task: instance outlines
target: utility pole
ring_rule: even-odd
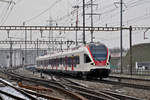
[[[100,15],[102,14],[94,13],[93,12],[93,6],[97,6],[99,4],[93,4],[93,0],[91,0],[91,3],[86,5],[90,5],[91,9],[91,13],[87,13],[86,15],[90,15],[91,19],[91,43],[93,43],[93,38],[94,40],[93,33],[93,15]]]
[[[91,28],[93,28],[93,0],[91,0]],[[91,30],[91,43],[93,43],[93,30]]]
[[[51,51],[54,51],[54,42],[53,42],[54,40],[53,40],[53,31],[49,30],[49,37],[48,38],[49,38],[49,43],[50,43],[50,41],[52,41],[52,44],[49,47],[48,49],[49,49],[49,54]],[[49,26],[53,26],[53,22],[54,20],[52,20],[52,18],[49,16],[49,20],[47,20],[49,24]],[[50,47],[52,47],[50,48]],[[51,50],[50,50],[51,49]]]
[[[123,69],[122,66],[123,68],[122,63],[122,48],[123,50],[122,46],[123,42],[122,44],[122,26],[123,22],[122,24],[123,20],[123,0],[120,0],[120,47],[121,51],[120,60],[121,74],[123,73]]]
[[[62,38],[61,40],[60,47],[60,51],[62,51]]]
[[[27,63],[27,30],[25,28],[25,45],[24,58],[24,65],[28,64]],[[27,23],[23,22],[23,26],[25,26],[25,24]]]
[[[76,23],[76,27],[77,29],[78,25],[78,18],[79,20],[78,16],[78,12],[79,6],[77,5],[72,7],[77,9],[77,10]],[[78,44],[77,39],[79,38],[77,36],[78,30],[76,29],[76,36],[75,35],[76,39],[76,47]]]
[[[10,66],[12,68],[12,53],[14,52],[12,51],[12,45],[14,44],[12,42],[10,42]],[[11,38],[10,38],[11,39]],[[10,41],[11,41],[11,40]]]
[[[86,44],[85,37],[85,0],[83,0],[83,44],[85,45]]]
[[[17,60],[16,59],[16,55],[17,51],[15,49],[14,51],[14,67],[17,67],[17,63],[16,65]]]
[[[130,75],[132,75],[132,26],[129,27],[130,39]]]
[[[38,43],[38,38],[37,40],[37,58],[39,55],[39,51],[38,48],[39,50]]]

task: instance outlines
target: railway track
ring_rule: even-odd
[[[7,92],[0,90],[0,93],[7,96],[17,100],[27,100],[20,97]],[[0,100],[3,100],[2,96]]]
[[[73,89],[73,87],[71,84],[75,85],[76,84],[77,86],[77,83],[73,82],[70,81],[65,79],[57,81],[55,79],[51,79],[54,81],[50,81],[49,79],[49,81],[41,79],[30,78],[33,80],[40,81],[38,82],[42,81],[46,83],[47,84],[51,83],[59,86],[56,87],[60,86],[58,87],[61,87],[69,91],[74,91],[76,93],[81,95],[90,100],[120,100],[104,93],[96,91],[93,91],[86,89],[74,87]],[[27,77],[21,76],[25,79]],[[70,84],[70,85],[67,84],[71,83]],[[16,75],[19,76],[21,75]],[[72,88],[70,87],[72,86]]]
[[[98,91],[92,91],[94,90],[79,87],[75,86],[77,87],[74,86],[78,84],[77,83],[70,81],[66,79],[62,79],[62,77],[60,81],[57,81],[53,79],[52,85],[53,84],[58,85],[58,86],[54,88],[57,88],[59,87],[63,88],[68,91],[73,91],[75,95],[76,94],[79,94],[90,100],[120,100],[116,98],[102,92]],[[41,81],[48,85],[48,84],[52,82],[50,81],[48,81],[41,79],[30,78],[33,80],[31,81],[36,80],[36,82],[40,83]],[[27,77],[19,75],[12,73],[8,73],[11,74],[12,77],[17,76],[18,79],[21,78],[25,79],[23,80],[27,79]]]
[[[150,86],[145,85],[133,84],[128,83],[120,82],[109,80],[100,80],[102,81],[96,80],[91,80],[94,82],[98,82],[106,84],[115,85],[119,85],[123,87],[135,88],[136,89],[141,89],[150,91]]]
[[[86,91],[84,90],[80,91],[82,90],[77,90],[77,88],[75,92],[75,89],[69,89],[71,88],[67,85],[66,85],[64,81],[60,81],[62,82],[58,81],[54,82],[56,81],[50,81],[49,79],[49,81],[41,79],[31,78],[33,80],[31,81],[36,80],[36,82],[41,83],[41,81],[45,83],[45,86],[47,83],[47,86],[50,82],[51,83],[59,86],[56,87],[55,85],[55,89],[59,88],[57,87],[62,87],[67,90],[70,91],[74,91],[75,93],[73,94],[77,94],[75,95],[79,94],[90,100],[92,99],[93,100],[117,100],[117,99],[108,95],[106,95],[103,93],[100,94],[100,93],[96,95],[94,94],[97,92],[93,92],[92,94],[92,90],[90,94],[86,89]],[[27,78],[24,76],[22,76],[25,80]],[[21,75],[16,75],[20,77],[21,77]],[[54,85],[51,85],[51,88],[53,86],[54,88]]]
[[[85,91],[86,93],[90,93],[94,95],[98,95],[104,97],[102,96],[109,98],[111,100],[141,100],[141,98],[138,98],[130,96],[117,93],[113,92],[115,91],[101,90],[93,90],[93,89],[86,86],[82,84],[78,83],[74,81],[68,80],[70,79],[63,78],[64,82],[65,83],[69,83],[69,82],[73,84],[70,85],[66,84],[67,86],[72,88],[74,90],[75,89],[78,91],[76,92],[81,91]]]
[[[62,88],[60,87],[62,86],[58,86],[60,85],[56,83],[58,82],[46,81],[42,80],[44,79],[31,78],[19,75],[11,72],[8,72],[6,73],[14,79],[17,79],[18,82],[18,80],[30,82],[44,86],[49,87],[47,88],[52,88],[56,90],[60,91],[70,97],[72,97],[73,100],[75,99],[76,100],[87,100],[87,99],[80,95],[76,93],[66,90]],[[58,99],[51,99],[54,100],[60,100]],[[40,95],[39,93],[38,95]]]
[[[128,87],[138,89],[150,90],[150,86],[140,85],[136,84],[122,83],[113,81],[105,80],[90,80],[90,82],[93,81],[94,82],[98,82],[106,84],[117,85],[121,85],[123,87]],[[100,90],[99,92],[101,92],[112,96],[117,98],[121,100],[141,100],[141,98],[138,98],[130,96],[117,93],[115,92],[117,91],[103,90],[105,91]],[[80,86],[80,88],[86,88],[87,90],[88,87],[86,85],[80,84],[76,82],[74,82],[70,80],[66,79],[68,80],[64,79],[67,81],[68,81],[74,84],[74,85],[76,85],[71,87],[78,88],[75,86]],[[89,88],[89,90],[92,90],[92,88]]]
[[[115,85],[119,85],[119,86],[133,88],[138,89],[142,89],[150,91],[150,86],[148,85],[144,85],[133,83],[135,84],[131,83],[123,82],[119,80],[120,81],[116,81],[111,79],[112,80],[106,79],[101,80],[99,79],[89,79],[85,81],[93,82],[97,82],[106,84]],[[124,78],[122,79],[127,79],[132,80],[132,79],[136,81],[137,80],[141,81],[142,82],[149,82],[149,80],[142,79],[144,80],[140,79],[128,78]],[[82,80],[84,79],[80,79],[78,80]],[[70,77],[66,77],[69,78],[70,78]],[[117,76],[116,78],[118,78]],[[73,77],[71,77],[71,78],[72,78]],[[114,77],[113,76],[113,78],[114,78]]]
[[[93,100],[120,100],[104,93],[97,91],[89,89],[83,86],[82,85],[72,81],[65,78],[60,78],[62,84],[64,85],[62,86],[70,90],[80,94],[86,97],[90,100],[92,99]]]
[[[12,88],[26,97],[30,100],[39,100],[36,98],[32,95],[24,91],[23,91],[20,89],[14,86],[6,81],[2,79],[0,79],[0,82],[6,85],[7,86],[11,87]],[[24,99],[18,96],[8,92],[6,92],[2,90],[0,90],[0,93],[12,98],[19,100],[27,100],[25,99]]]
[[[0,96],[0,100],[5,100],[1,97],[3,96]]]
[[[55,79],[49,80],[40,79],[34,78],[30,78],[32,82],[34,79],[37,82],[42,85],[48,86],[49,86],[48,84],[50,83],[54,85],[58,85],[55,87],[60,87],[69,91],[72,91],[85,97],[86,98],[92,100],[90,99],[99,100],[142,100],[139,98],[134,97],[121,94],[117,93],[116,93],[113,91],[104,90],[106,91],[99,90],[98,92],[96,89],[96,91],[91,88],[89,88],[86,86],[70,80],[71,79],[63,78],[58,78],[56,81]],[[89,81],[97,82],[106,83],[104,84],[119,85],[129,87],[143,89],[147,88],[144,86],[145,87],[141,88],[141,85],[135,86],[135,83],[134,86],[130,84],[117,82],[114,82],[106,80],[101,81],[97,80],[91,80]],[[16,74],[15,77],[17,76],[18,79],[29,81],[30,80],[26,77],[21,75]],[[42,84],[41,83],[42,80]]]
[[[142,89],[150,91],[150,84],[149,86],[150,82],[149,84],[150,81],[150,80],[146,79],[142,79],[132,78],[122,77],[110,76],[109,79],[99,80],[101,79],[89,79],[86,81],[98,82],[106,84],[115,85],[119,85],[123,87],[126,87],[138,89]],[[121,80],[129,80],[130,81],[130,82],[124,82]],[[144,84],[144,86],[142,82],[147,82],[148,84]],[[131,82],[130,80],[135,81],[134,83],[129,83]],[[70,77],[66,76],[69,78],[73,78],[75,77]],[[111,79],[117,79],[117,81],[113,80]],[[80,79],[83,80],[83,78]],[[141,83],[139,83],[140,80]],[[64,77],[66,77],[65,75]]]
[[[139,81],[146,82],[150,82],[150,79],[143,79],[135,78],[125,77],[113,76],[109,76],[110,79],[117,79],[119,81],[124,80],[128,80]]]

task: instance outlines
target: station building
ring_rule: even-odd
[[[35,49],[27,49],[26,52],[26,60],[25,57],[25,50],[23,49],[13,49],[12,52],[12,66],[17,66],[28,65],[32,65],[36,64],[37,50]],[[11,55],[9,47],[8,49],[2,49],[1,47],[0,52],[0,67],[9,67],[11,62],[10,63],[11,59],[10,61],[10,53]],[[38,56],[44,55],[47,54],[47,50],[45,49],[39,49],[38,52]]]

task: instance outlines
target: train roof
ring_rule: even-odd
[[[54,52],[53,54],[49,54],[42,56],[37,57],[36,60],[44,60],[48,58],[54,58],[59,56],[66,57],[64,56],[69,55],[82,52],[82,50],[83,52],[86,46],[95,45],[105,45],[99,42],[95,42],[97,43],[89,43],[85,45],[78,46],[73,48],[64,50],[59,52]]]
[[[84,50],[84,47],[75,47],[77,48],[67,49],[69,50],[64,50],[59,52],[55,52],[52,54],[50,54],[42,56],[37,57],[36,61],[37,60],[44,60],[48,58],[54,58],[58,56],[65,56],[71,54],[69,55],[81,52]]]

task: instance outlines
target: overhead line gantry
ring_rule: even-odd
[[[1,30],[12,31],[26,30],[30,30],[28,31],[32,30],[47,31],[51,30],[54,31],[74,31],[78,30],[79,31],[83,31],[84,27],[82,26],[77,26],[79,27],[73,26],[0,26],[0,30],[3,31]],[[91,29],[91,26],[85,26],[85,31],[92,31],[90,30],[95,31],[120,31],[120,27],[92,27]],[[145,30],[150,29],[150,27],[132,27],[132,31],[141,30]],[[124,27],[121,29],[125,30],[129,30],[129,27]]]
[[[75,44],[75,41],[13,41],[15,40],[11,41],[3,40],[5,41],[0,41],[0,44],[11,44],[9,43],[14,44],[26,44],[24,43],[31,44],[51,44],[49,43],[58,44],[71,44],[69,45],[74,44]],[[79,42],[77,43],[83,43],[81,42],[77,41]]]
[[[54,31],[74,31],[78,30],[79,31],[83,31],[84,27],[80,26],[76,27],[77,26],[0,26],[0,30],[9,30],[7,31],[14,30],[14,31],[21,30],[32,30],[47,31],[51,30]],[[91,29],[91,26],[86,26],[85,29],[85,31],[92,31],[90,30],[97,31],[118,31],[121,29],[118,27],[92,27]]]

